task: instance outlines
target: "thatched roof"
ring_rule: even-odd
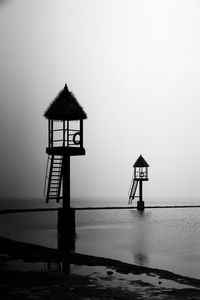
[[[74,96],[68,89],[66,83],[64,89],[62,89],[56,98],[52,101],[47,109],[44,114],[45,117],[49,119],[58,120],[76,120],[85,119],[88,117],[87,116],[83,109],[78,102]]]
[[[140,155],[133,166],[134,167],[149,167],[149,165],[148,164],[142,156],[143,155]]]

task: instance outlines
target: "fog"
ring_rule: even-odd
[[[1,167],[0,178],[1,182],[0,197],[42,197],[45,173],[47,136],[47,121],[43,116],[44,111],[66,82],[88,115],[88,119],[84,121],[84,144],[87,156],[71,157],[71,194],[73,198],[127,197],[133,170],[132,165],[141,153],[149,164],[149,182],[145,183],[144,192],[148,197],[172,196],[179,197],[200,196],[199,172],[200,168],[200,120],[199,116],[200,106],[200,58],[199,54],[200,46],[199,32],[200,28],[200,5],[198,1],[171,0],[167,1],[127,0],[84,0],[36,0],[0,1],[0,35],[1,39],[0,58],[1,69],[0,76],[0,125],[1,148],[0,155]]]

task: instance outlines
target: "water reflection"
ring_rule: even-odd
[[[133,216],[132,231],[132,255],[134,259],[134,263],[138,264],[139,265],[148,265],[149,259],[149,251],[150,251],[149,247],[150,243],[149,244],[150,232],[150,224],[149,220],[150,216],[150,213],[145,211],[136,211],[131,210],[130,212]]]
[[[75,245],[76,237],[75,235],[67,234],[69,233],[63,230],[58,230],[57,233],[57,248],[61,254],[66,254],[62,256],[65,257],[65,258],[60,261],[56,262],[50,262],[50,261],[45,263],[45,267],[47,271],[51,271],[70,273],[70,264],[69,253],[75,251]]]
[[[128,221],[129,227],[128,231],[128,235],[125,235],[126,239],[122,234],[120,241],[122,247],[126,247],[127,244],[131,245],[131,259],[133,263],[143,266],[143,265],[148,266],[149,264],[150,242],[152,232],[151,231],[152,226],[150,226],[151,222],[151,212],[147,211],[143,211],[129,210],[125,215],[130,214]],[[101,237],[101,245],[105,251],[101,254],[97,253],[96,256],[101,256],[113,258],[108,255],[110,254],[106,252],[108,246],[108,252],[110,248],[109,249],[108,237],[110,240],[110,234],[115,241],[115,235],[119,233],[119,227],[116,231],[115,225],[117,221],[114,219],[114,227],[106,227],[100,228],[100,224],[97,230],[95,227],[90,230],[89,233],[90,234],[94,232],[94,236],[90,237],[92,240],[92,245],[96,250],[96,246],[98,250],[99,241],[96,239],[97,235]],[[66,230],[58,231],[57,239],[58,245],[58,250],[64,253],[75,252],[75,245],[77,246],[76,242],[77,237],[69,234],[67,234]],[[58,271],[70,272],[70,268],[69,261],[62,261],[60,265],[52,265],[52,263],[48,264],[49,271],[57,268]],[[91,254],[93,249],[89,247],[87,243],[85,243],[86,250]],[[122,233],[128,228],[122,226]],[[115,247],[114,243],[110,246]],[[77,251],[83,252],[79,250],[79,246]],[[119,218],[117,218],[117,219],[119,223]],[[119,251],[120,248],[116,250]]]

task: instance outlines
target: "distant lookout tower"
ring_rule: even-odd
[[[87,118],[86,114],[72,93],[68,89],[66,84],[54,100],[49,106],[44,114],[44,115],[48,120],[48,145],[45,152],[48,154],[48,160],[45,184],[45,196],[47,204],[50,200],[58,202],[62,199],[62,207],[68,209],[70,208],[70,156],[85,155],[85,150],[83,146],[83,120]]]
[[[143,181],[148,181],[148,169],[149,165],[148,164],[142,156],[143,155],[140,155],[133,166],[134,170],[133,178],[132,178],[129,196],[129,200],[128,204],[131,205],[134,198],[139,198],[139,200],[137,202],[137,209],[140,210],[144,210],[143,191],[143,185],[142,187]],[[138,184],[139,182],[139,196],[136,196],[136,192]]]

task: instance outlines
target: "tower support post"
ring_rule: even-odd
[[[63,209],[65,208],[59,208],[58,211],[58,221],[57,225],[58,233],[58,248],[64,250],[74,250],[75,244],[75,209],[73,208],[69,208]]]
[[[63,163],[62,168],[63,168],[62,172],[63,180],[62,184],[63,186],[63,209],[69,209],[70,207],[70,156],[68,155],[63,155]]]
[[[141,179],[139,182],[139,201],[137,201],[137,210],[141,210],[140,211],[144,210],[144,206],[143,195],[143,183]]]
[[[74,248],[75,236],[75,209],[71,208],[70,205],[70,155],[65,154],[63,155],[62,172],[62,176],[63,180],[62,183],[62,193],[63,199],[62,206],[63,207],[58,209],[58,221],[57,225],[58,233],[58,241],[59,249],[68,250],[72,249]]]
[[[141,179],[139,182],[139,201],[143,201],[143,183]]]

